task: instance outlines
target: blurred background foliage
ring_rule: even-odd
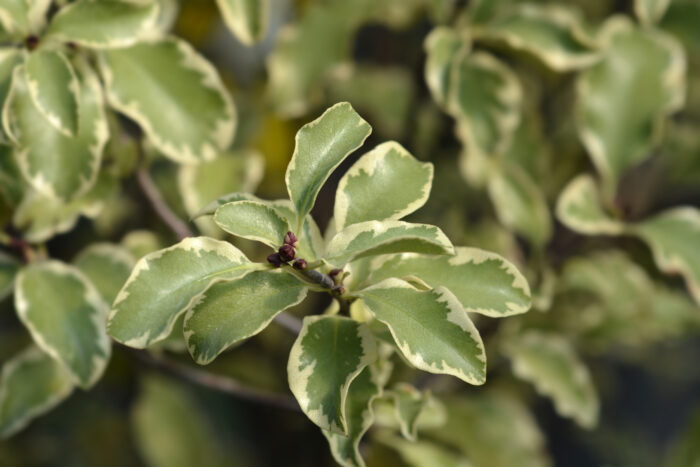
[[[415,444],[401,437],[391,407],[376,406],[378,422],[361,447],[369,465],[573,466],[612,465],[686,467],[700,464],[700,310],[688,291],[699,284],[660,272],[648,247],[636,237],[611,235],[620,223],[632,224],[676,205],[700,206],[700,3],[696,0],[589,0],[522,2],[511,0],[270,0],[267,33],[254,45],[243,44],[225,25],[215,3],[207,0],[158,0],[173,10],[172,30],[213,62],[234,98],[239,120],[234,145],[228,153],[196,166],[179,165],[147,148],[150,172],[170,207],[185,220],[219,194],[247,190],[269,200],[286,196],[282,181],[298,128],[335,102],[348,100],[375,128],[366,147],[394,138],[420,159],[434,162],[436,171],[430,202],[410,219],[440,225],[454,243],[496,251],[514,262],[528,276],[535,300],[531,313],[501,321],[480,317],[476,322],[488,347],[489,375],[484,387],[469,387],[453,379],[422,375],[397,360],[395,375],[434,395],[436,402],[424,404]],[[160,373],[134,353],[117,346],[104,378],[89,392],[77,391],[64,403],[0,445],[0,466],[173,466],[334,465],[324,437],[302,414],[247,402]],[[52,256],[69,261],[94,241],[119,243],[136,258],[175,241],[145,201],[132,174],[139,158],[128,134],[129,123],[112,115],[115,133],[103,164],[108,174],[85,196],[65,205],[26,201],[13,213],[19,190],[12,166],[2,167],[1,219],[32,241],[45,242]],[[206,369],[270,391],[286,393],[286,357],[295,336],[272,325],[264,333],[223,355]],[[561,194],[575,176],[600,173],[592,193],[600,198],[604,218],[589,232],[579,224],[562,221]],[[31,341],[14,314],[11,299],[0,302],[0,360],[7,360]],[[323,190],[313,213],[322,229],[328,224],[337,179],[360,155],[352,155]],[[592,128],[609,151],[622,153],[613,171],[589,152],[580,128]],[[677,47],[686,66],[674,80],[659,75],[666,41]],[[605,42],[614,15],[629,29],[625,40]],[[188,362],[180,341],[172,338],[160,351]],[[328,303],[321,297],[306,302],[299,314],[321,312]],[[700,235],[696,230],[684,247],[692,256],[700,253]],[[237,244],[252,258],[262,259],[266,253],[251,243]],[[206,235],[219,235],[207,218],[195,224]],[[442,62],[452,61],[447,74],[429,78]]]

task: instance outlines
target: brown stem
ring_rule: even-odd
[[[191,229],[172,211],[163,198],[151,177],[146,168],[140,167],[136,173],[138,182],[141,189],[155,211],[163,221],[175,234],[180,240],[194,235]]]
[[[300,412],[300,408],[295,400],[291,397],[254,388],[247,386],[232,378],[213,374],[161,357],[156,357],[146,352],[127,348],[132,355],[142,362],[163,372],[206,388],[225,393],[253,402],[292,411]]]

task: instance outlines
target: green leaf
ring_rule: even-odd
[[[214,160],[200,163],[181,166],[178,173],[178,185],[186,210],[191,216],[196,217],[203,215],[204,207],[213,200],[220,201],[221,205],[226,204],[217,198],[233,193],[241,195],[240,199],[233,199],[225,202],[238,201],[244,199],[254,199],[252,195],[247,194],[255,191],[264,174],[264,159],[259,153],[251,151],[245,151],[238,153],[229,153],[218,156]],[[216,208],[210,210],[207,214],[213,214]]]
[[[636,28],[629,22],[619,17],[614,17],[606,23],[601,34],[601,39],[606,46],[604,57],[599,63],[583,72],[578,80],[579,134],[592,160],[603,179],[606,198],[612,198],[619,178],[628,169],[645,159],[660,139],[663,125],[667,116],[682,106],[685,87],[685,60],[683,49],[674,39],[660,31]]]
[[[134,258],[139,259],[147,254],[163,248],[165,246],[157,234],[148,230],[136,230],[130,232],[123,237],[121,244],[132,256]]]
[[[78,133],[79,116],[80,84],[72,65],[64,55],[58,51],[44,50],[38,50],[29,54],[25,62],[24,70],[26,83],[32,100],[37,108],[50,124],[66,136],[73,137]]]
[[[364,467],[365,463],[359,451],[359,445],[362,438],[371,426],[374,420],[372,404],[375,399],[381,396],[383,386],[388,375],[387,370],[377,363],[366,366],[352,382],[349,388],[345,404],[348,432],[346,436],[326,430],[321,430],[329,443],[330,449],[335,461],[344,467]]]
[[[498,219],[505,226],[524,236],[534,245],[542,249],[552,236],[552,226],[549,209],[544,195],[539,186],[522,168],[513,164],[503,163],[494,171],[489,179],[488,186],[490,197],[494,205]]]
[[[23,39],[27,36],[32,34],[37,35],[41,32],[46,22],[46,15],[52,3],[50,0],[0,0],[0,23],[5,31],[16,39]]]
[[[173,38],[141,43],[128,48],[103,51],[100,55],[100,65],[108,100],[111,106],[138,123],[156,149],[177,162],[184,163],[196,163],[213,159],[230,145],[236,124],[236,118],[233,104],[214,67],[186,42]]]
[[[302,220],[311,210],[322,186],[337,166],[352,152],[362,145],[371,132],[369,124],[358,115],[349,103],[343,102],[335,105],[325,111],[319,118],[305,125],[297,132],[295,150],[286,172],[285,179],[289,195],[295,207],[298,219]],[[300,231],[300,221],[295,229]]]
[[[196,219],[203,216],[214,215],[217,209],[225,204],[237,201],[263,201],[252,194],[241,192],[234,192],[232,193],[228,193],[217,198],[207,204],[192,215],[191,219]]]
[[[101,212],[107,199],[117,190],[117,180],[103,172],[98,177],[95,183],[89,191],[83,195],[65,203],[55,198],[51,198],[32,190],[28,190],[15,212],[13,218],[13,223],[15,227],[23,232],[23,239],[32,242],[44,242],[56,234],[66,232],[72,229],[81,215],[94,218]]]
[[[447,106],[452,86],[452,68],[457,52],[462,48],[465,43],[459,36],[456,31],[450,28],[439,26],[432,30],[425,40],[424,47],[427,55],[424,73],[425,80],[434,100],[442,106]]]
[[[392,220],[388,221],[369,221],[351,225],[335,235],[328,244],[325,260],[334,265],[339,267],[355,259],[370,256],[392,253],[405,252],[410,252],[439,255],[450,255],[454,253],[454,248],[443,232],[437,227],[425,224],[416,224],[400,221]]]
[[[303,327],[291,350],[287,369],[290,388],[307,417],[321,428],[338,434],[347,435],[346,401],[350,385],[365,367],[376,360],[376,343],[368,327],[351,319],[337,316],[311,316],[304,318]]]
[[[0,47],[0,106],[4,106],[5,101],[10,89],[14,68],[21,62],[23,57],[19,50],[13,47]]]
[[[150,376],[141,382],[141,390],[131,410],[131,425],[136,446],[143,459],[149,467],[190,467],[194,465],[205,467],[223,467],[232,463],[227,462],[226,452],[218,440],[221,435],[203,409],[192,396],[173,380]],[[238,465],[239,455],[237,453],[235,465]]]
[[[530,309],[531,301],[530,289],[525,278],[514,265],[497,254],[474,248],[455,247],[455,256],[427,256],[408,253],[376,258],[370,268],[371,272],[366,283],[375,283],[388,278],[401,278],[414,275],[432,287],[444,286],[456,296],[466,311],[493,317],[504,317],[524,313]]]
[[[507,146],[520,120],[520,111],[522,92],[520,84],[514,73],[504,64],[494,57],[483,52],[470,53],[467,48],[462,48],[455,58],[450,78],[451,88],[448,97],[448,110],[458,120],[459,131],[471,152],[476,152],[482,155],[489,156],[500,154]]]
[[[325,242],[318,226],[312,216],[308,213],[300,231],[295,232],[298,238],[297,256],[304,258],[308,261],[320,259],[325,250]],[[285,218],[291,226],[295,221],[296,215],[293,204],[290,200],[285,199],[283,200],[276,200],[269,203],[279,214]]]
[[[556,209],[557,218],[570,229],[576,232],[589,235],[617,235],[622,234],[625,228],[624,224],[614,219],[604,210],[601,197],[595,181],[589,174],[582,174],[573,179],[562,191],[557,202]]]
[[[670,3],[670,0],[635,0],[634,5],[634,10],[636,15],[643,24],[648,25],[652,25],[660,21],[663,17]]]
[[[397,383],[388,394],[393,400],[395,411],[395,415],[399,423],[400,430],[405,439],[411,441],[417,441],[418,420],[429,398],[410,384],[404,383]]]
[[[585,34],[581,33],[582,27],[581,20],[573,10],[563,5],[549,4],[551,5],[516,4],[514,8],[493,20],[476,33],[477,40],[495,41],[506,44],[510,48],[532,54],[553,70],[563,72],[586,67],[595,62],[600,57],[590,42],[585,41]]]
[[[631,231],[643,239],[651,248],[657,266],[663,271],[670,274],[679,274],[683,277],[690,292],[696,302],[700,304],[700,247],[700,212],[697,208],[688,206],[674,208],[663,212],[654,217],[633,226]]]
[[[274,318],[280,312],[301,302],[306,296],[308,289],[305,284],[293,276],[279,270],[253,271],[244,277],[214,284],[200,296],[197,302],[185,315],[184,332],[190,354],[198,364],[208,364],[227,348],[262,331]]]
[[[12,257],[0,251],[0,301],[7,297],[12,292],[14,284],[15,278],[20,268],[19,263]]]
[[[87,192],[95,182],[102,157],[103,149],[109,137],[108,125],[102,103],[102,95],[100,86],[96,76],[86,65],[79,68],[80,88],[80,115],[78,132],[75,137],[68,137],[52,126],[45,124],[46,119],[43,113],[35,105],[30,92],[32,86],[28,83],[21,66],[15,69],[11,88],[3,110],[3,125],[7,134],[17,147],[16,156],[21,172],[36,190],[48,196],[63,200],[68,200]]]
[[[573,418],[583,428],[592,428],[597,424],[599,409],[598,397],[589,372],[583,361],[581,361],[568,341],[557,335],[531,330],[517,336],[510,336],[504,344],[504,351],[512,361],[514,373],[519,377],[532,383],[539,393],[552,399],[559,415]]]
[[[228,243],[205,237],[195,237],[185,239],[171,247],[148,254],[139,260],[116,298],[108,322],[108,332],[116,340],[130,347],[144,348],[167,337],[172,330],[173,325],[178,316],[186,312],[213,283],[242,276],[256,268],[240,251]]]
[[[105,322],[107,306],[102,300],[94,286],[87,280],[79,270],[58,261],[47,261],[32,264],[21,271],[17,278],[15,290],[15,308],[20,319],[30,332],[37,345],[63,365],[70,374],[73,381],[84,389],[91,387],[100,378],[108,362],[111,350],[111,343],[105,331]]]
[[[155,27],[159,12],[159,5],[157,1],[143,2],[112,0],[80,0],[62,7],[53,18],[46,34],[46,39],[55,39],[65,42],[71,42],[84,47],[96,49],[119,48],[130,46],[142,40]]]
[[[93,243],[78,254],[73,263],[93,284],[106,304],[111,305],[115,299],[122,286],[129,276],[135,261],[131,254],[123,247],[115,244],[105,243]]]
[[[433,164],[423,163],[417,160],[397,142],[387,142],[380,145],[360,158],[345,174],[341,179],[336,192],[334,212],[336,230],[340,231],[349,225],[366,221],[399,219],[415,211],[425,204],[429,196],[433,177]]]
[[[221,229],[233,235],[264,243],[275,250],[282,245],[284,236],[290,229],[286,220],[273,208],[263,203],[255,201],[236,201],[219,207],[214,216],[214,220]]]
[[[24,428],[33,419],[49,411],[69,396],[74,388],[69,375],[58,362],[37,348],[32,346],[9,360],[3,365],[0,383],[0,437],[5,438],[10,436]]]
[[[270,5],[269,0],[217,0],[217,4],[221,10],[222,16],[227,26],[242,43],[249,45],[259,42],[265,37],[267,30]]]
[[[396,450],[400,455],[405,464],[410,467],[473,467],[467,460],[467,459],[436,443],[422,440],[410,442],[395,436],[383,433],[377,437],[379,441]]]
[[[388,279],[357,293],[378,320],[387,325],[399,349],[409,362],[417,368],[431,373],[453,375],[470,384],[483,384],[486,377],[486,356],[480,335],[457,299],[448,289],[441,287],[428,291],[420,291],[401,279]]]

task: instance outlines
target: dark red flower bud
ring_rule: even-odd
[[[283,242],[285,245],[289,245],[293,247],[294,247],[298,246],[296,245],[298,240],[294,233],[290,231],[288,231],[286,235],[284,237]]]
[[[270,254],[267,258],[267,261],[275,267],[280,267],[282,263],[282,259],[278,253],[272,253],[274,254]]]
[[[307,265],[307,263],[305,259],[298,259],[293,263],[293,267],[296,269],[301,270],[306,269]]]
[[[39,44],[39,37],[35,35],[30,35],[25,39],[25,43],[26,47],[30,50],[34,50]]]
[[[295,257],[295,250],[293,246],[288,244],[285,244],[279,248],[278,252],[280,257],[284,262],[288,262],[294,259]]]
[[[346,290],[345,286],[341,284],[342,285],[337,286],[335,289],[339,295],[341,295],[345,294]]]
[[[328,274],[329,276],[333,278],[339,274],[343,272],[343,270],[341,269],[332,269]]]

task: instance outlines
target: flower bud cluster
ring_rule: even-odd
[[[298,242],[296,235],[289,230],[284,237],[283,241],[283,245],[279,248],[277,253],[273,253],[267,257],[267,261],[275,267],[279,267],[284,263],[288,263],[296,258],[296,249]],[[298,269],[304,269],[306,266],[306,260],[300,259],[294,263],[294,267]]]

